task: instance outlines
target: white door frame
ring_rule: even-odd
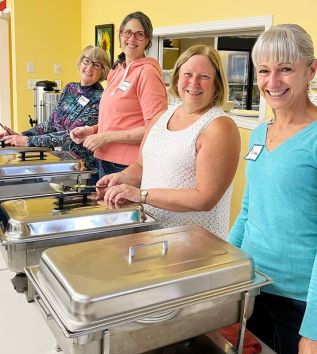
[[[10,56],[10,28],[9,30],[10,22],[10,8],[5,9],[7,10],[0,12],[0,78],[0,122],[5,125],[10,126],[12,125],[11,96],[12,89],[11,86],[11,78],[10,71],[11,73]]]

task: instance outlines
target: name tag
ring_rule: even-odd
[[[123,81],[118,88],[122,91],[125,92],[127,91],[131,84],[131,83],[127,81]]]
[[[78,99],[78,103],[84,107],[85,106],[89,103],[90,100],[84,96],[83,95]]]
[[[246,160],[251,160],[255,161],[257,159],[261,152],[264,147],[264,145],[254,144],[252,148],[244,158]]]

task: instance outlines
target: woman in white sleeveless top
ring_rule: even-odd
[[[180,104],[161,114],[151,123],[141,145],[138,161],[119,173],[108,175],[99,180],[98,185],[109,185],[104,197],[108,203],[119,204],[127,200],[146,204],[146,210],[159,220],[163,228],[191,223],[199,224],[219,236],[226,237],[228,229],[231,189],[231,185],[238,164],[240,148],[240,135],[235,123],[219,108],[224,102],[227,96],[227,84],[220,57],[216,50],[204,45],[198,45],[190,48],[181,55],[175,65],[171,82],[171,93],[182,100]]]

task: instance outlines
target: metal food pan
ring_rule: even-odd
[[[125,353],[134,354],[141,353],[235,323],[241,322],[240,344],[243,337],[246,319],[252,311],[254,298],[260,286],[268,284],[271,280],[254,272],[252,259],[248,255],[196,225],[187,225],[180,227],[144,232],[136,234],[49,249],[43,253],[38,267],[25,269],[37,292],[37,300],[58,343],[66,354],[120,354]],[[243,347],[239,344],[238,354]]]
[[[158,224],[153,217],[145,212],[142,205],[136,204],[120,209],[110,209],[104,204],[94,200],[80,205],[75,204],[67,205],[66,209],[59,210],[57,198],[52,197],[14,200],[3,202],[0,207],[2,211],[2,225],[0,225],[0,236],[1,250],[10,270],[17,273],[24,271],[24,267],[39,264],[41,253],[51,247],[110,237],[147,230]],[[81,196],[69,196],[75,198]]]

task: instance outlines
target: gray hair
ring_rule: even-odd
[[[87,57],[93,61],[96,61],[100,63],[103,67],[101,71],[100,77],[98,81],[100,82],[106,79],[111,67],[110,62],[110,61],[106,52],[106,51],[99,47],[90,45],[86,47],[85,47],[81,53],[77,61],[78,69],[84,57]]]
[[[269,60],[274,62],[287,63],[295,63],[303,59],[307,66],[310,66],[315,58],[314,55],[314,49],[312,40],[309,34],[300,26],[296,24],[280,24],[270,28],[259,36],[252,51],[252,59],[255,66],[258,66],[262,60]]]

